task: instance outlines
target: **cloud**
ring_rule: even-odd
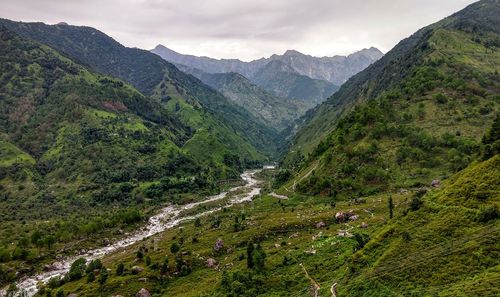
[[[283,52],[288,49],[295,49],[308,54],[319,56],[338,54],[346,54],[366,47],[375,46],[385,52],[389,50],[398,42],[421,27],[432,23],[461,9],[474,1],[470,0],[348,0],[209,0],[44,0],[18,0],[14,1],[0,0],[0,16],[16,20],[56,23],[62,21],[72,24],[92,26],[106,33],[127,46],[137,47],[149,49],[160,43],[180,52],[222,58],[237,58],[248,60]]]

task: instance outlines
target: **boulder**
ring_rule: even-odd
[[[340,223],[340,222],[344,222],[345,221],[347,216],[345,212],[341,211],[339,212],[337,212],[335,216],[336,221]]]
[[[216,260],[212,258],[208,258],[206,262],[206,264],[208,268],[212,268],[216,266],[217,266],[217,262]]]
[[[431,182],[431,186],[436,188],[440,187],[440,180],[436,179]]]
[[[133,266],[131,270],[132,274],[136,274],[140,273],[144,271],[144,268],[140,266]]]
[[[218,251],[222,250],[223,246],[224,248],[224,243],[222,239],[220,238],[218,239],[217,239],[214,245],[214,251],[218,252]]]
[[[322,228],[326,226],[326,224],[322,221],[321,221],[316,224],[316,228]]]
[[[145,288],[141,288],[137,294],[136,293],[135,297],[151,297],[151,296],[150,292],[146,289]]]

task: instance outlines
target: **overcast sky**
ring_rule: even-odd
[[[295,49],[304,53],[319,56],[350,53],[363,48],[374,46],[385,52],[391,49],[398,41],[424,26],[439,20],[476,1],[470,0],[243,0],[61,0],[0,0],[0,17],[25,21],[40,21],[51,24],[63,21],[73,25],[87,25],[101,30],[126,46],[150,49],[160,43],[181,53],[210,56],[216,58],[237,58],[248,60],[269,56],[274,53],[282,54],[286,49]]]

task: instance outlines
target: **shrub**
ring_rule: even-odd
[[[83,258],[79,258],[73,262],[68,273],[69,279],[73,281],[81,278],[86,270],[86,260]]]
[[[442,93],[438,93],[434,96],[434,100],[435,99],[437,103],[442,104],[446,104],[448,102],[448,98],[443,94]]]
[[[481,206],[481,207],[476,217],[476,221],[480,222],[485,223],[498,218],[500,217],[500,213],[497,206],[495,205],[488,205],[484,206]]]

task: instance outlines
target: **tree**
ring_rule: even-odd
[[[116,273],[119,277],[120,276],[123,274],[124,270],[124,265],[123,263],[119,263],[116,269]]]
[[[47,237],[46,235],[44,242],[45,240],[45,244],[46,244],[48,249],[50,250],[52,246],[55,242],[55,240],[54,236],[50,235],[48,235]]]
[[[104,267],[102,267],[100,271],[99,280],[99,284],[102,285],[105,283],[108,277],[108,272],[106,268]]]
[[[83,275],[86,270],[86,260],[83,258],[79,258],[73,262],[70,268],[68,275],[70,280],[72,280],[72,281],[80,279]]]
[[[388,200],[389,216],[391,220],[393,218],[393,214],[394,206],[392,196],[389,196]]]
[[[168,258],[165,258],[165,259],[160,269],[161,273],[164,274],[168,272],[169,268],[168,262]]]
[[[87,283],[90,283],[94,281],[95,280],[95,276],[93,272],[89,272],[88,274],[87,272]]]
[[[247,245],[247,268],[252,269],[254,266],[253,258],[254,246],[253,242],[249,241]]]
[[[194,223],[195,228],[196,227],[200,227],[202,226],[200,218],[199,217],[197,218],[196,219]]]
[[[173,242],[170,249],[173,254],[177,253],[180,249],[179,243],[178,245],[175,241],[174,244]]]
[[[257,244],[256,248],[253,253],[253,260],[254,264],[258,271],[259,270],[263,270],[265,265],[265,261],[266,255],[260,244],[261,243]]]

